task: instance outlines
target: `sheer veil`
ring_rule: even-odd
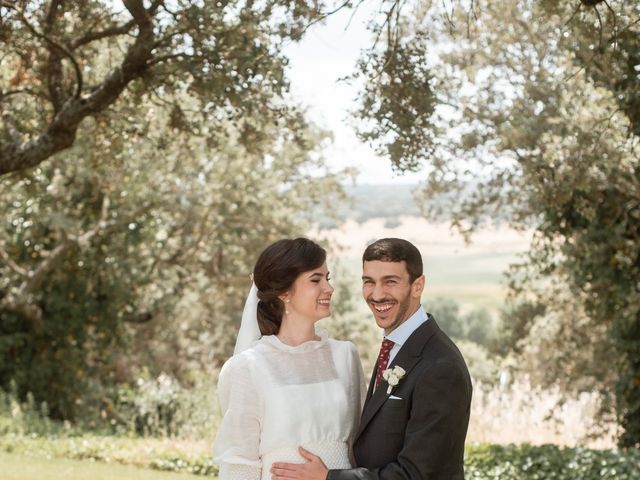
[[[252,285],[248,295],[244,306],[240,328],[237,338],[234,351],[234,355],[239,353],[251,347],[253,343],[261,338],[261,334],[258,323],[257,316],[257,311],[258,299],[257,294],[258,290],[254,282]]]

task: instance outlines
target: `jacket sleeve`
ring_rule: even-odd
[[[340,470],[330,470],[327,479],[332,480],[427,480],[442,476],[445,462],[451,453],[451,446],[460,440],[454,437],[467,430],[462,426],[467,420],[471,394],[466,379],[466,375],[459,365],[448,361],[439,361],[421,373],[412,393],[412,404],[402,448],[396,461],[374,470],[359,468]]]

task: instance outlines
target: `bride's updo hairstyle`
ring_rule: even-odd
[[[326,259],[326,251],[316,243],[305,238],[279,240],[267,247],[260,255],[254,268],[253,280],[258,290],[258,301],[257,312],[258,324],[262,335],[276,335],[279,331],[285,309],[284,303],[278,296],[288,291],[300,274],[321,267]]]

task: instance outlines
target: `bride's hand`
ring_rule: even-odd
[[[274,463],[271,468],[272,480],[325,480],[328,474],[328,470],[320,458],[299,446],[300,455],[308,461],[304,464],[278,463]]]

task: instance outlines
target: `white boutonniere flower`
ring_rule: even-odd
[[[394,367],[389,369],[384,370],[382,374],[383,378],[388,384],[387,394],[390,394],[393,388],[398,385],[399,381],[403,378],[406,372],[403,368],[399,366]]]

